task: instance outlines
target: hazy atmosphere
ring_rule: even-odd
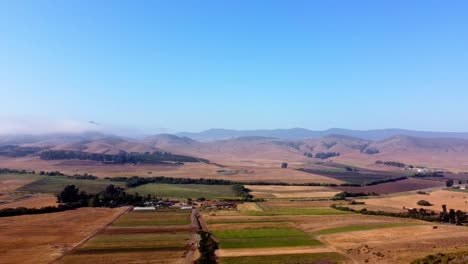
[[[468,25],[466,1],[306,1],[236,1],[232,2],[206,1],[116,1],[110,8],[105,1],[21,1],[0,2],[0,90],[2,101],[0,105],[1,133],[27,132],[31,133],[80,131],[98,127],[88,121],[99,123],[99,130],[151,134],[163,132],[199,131],[211,128],[262,129],[301,127],[318,130],[336,127],[354,129],[398,128],[443,131],[467,131],[468,69]]]
[[[0,0],[0,264],[437,264],[468,264],[468,1],[412,0],[203,0]]]

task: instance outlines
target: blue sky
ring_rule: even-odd
[[[302,127],[319,130],[334,127],[357,129],[392,128],[450,131],[468,131],[468,30],[467,1],[258,1],[40,1],[6,0],[0,2],[0,117],[13,123],[18,120],[47,120],[52,124],[63,122],[87,122],[91,120],[111,126],[136,129],[149,133],[163,131],[196,131],[212,128],[227,128],[242,129]]]

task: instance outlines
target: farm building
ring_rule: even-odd
[[[154,207],[135,207],[134,206],[133,211],[154,211],[157,209]]]

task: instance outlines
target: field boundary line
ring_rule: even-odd
[[[66,256],[71,254],[73,253],[80,247],[87,242],[92,238],[100,233],[105,229],[112,224],[120,217],[124,214],[130,211],[133,207],[131,206],[124,210],[116,216],[110,221],[98,229],[93,232],[88,236],[86,237],[77,244],[70,249],[65,251],[62,255],[48,263],[51,264],[56,264]]]

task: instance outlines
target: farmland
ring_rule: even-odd
[[[259,185],[247,185],[246,188],[252,190],[252,195],[259,198],[329,198],[334,196],[338,191],[329,187],[317,186],[273,186],[269,185],[265,186]]]
[[[207,198],[235,198],[236,196],[233,191],[231,185],[214,185],[192,184],[146,184],[141,186],[134,188],[129,189],[129,192],[137,192],[143,195],[149,194],[156,195],[160,197],[183,198],[198,198],[202,197]]]
[[[349,171],[345,168],[352,170],[352,167],[348,167],[341,165],[336,164],[332,164],[327,166],[323,165],[319,168],[315,168],[315,166],[311,168],[302,168],[298,170],[300,171],[332,178],[334,179],[352,184],[367,184],[372,182],[381,180],[386,179],[396,178],[408,175],[402,171],[377,171],[371,170],[361,169],[354,171]]]
[[[135,226],[150,226],[173,225],[190,225],[190,219],[187,211],[158,211],[157,214],[149,212],[141,213],[134,212],[126,214],[122,216],[117,220],[113,224],[113,226],[126,226],[130,227]]]
[[[435,231],[430,223],[410,219],[352,214],[311,214],[307,211],[298,211],[308,209],[323,210],[329,201],[279,201],[275,200],[261,203],[253,203],[241,206],[239,212],[219,211],[214,215],[205,215],[209,227],[220,242],[218,253],[221,263],[270,263],[267,261],[277,261],[277,263],[309,263],[308,261],[318,259],[322,261],[345,263],[355,261],[355,263],[407,263],[418,257],[434,253],[435,249],[445,245],[452,247],[463,247],[468,233],[465,227],[448,226],[440,227]],[[278,242],[285,237],[290,237],[290,240],[298,241],[297,245]],[[457,231],[462,232],[456,235],[460,240],[451,240],[449,234]],[[257,213],[279,211],[283,213],[267,216]],[[433,244],[435,248],[429,248],[422,246],[428,243]],[[418,249],[418,254],[411,254],[412,249]],[[417,236],[407,237],[417,232]],[[390,247],[385,246],[389,239]],[[249,249],[255,248],[255,252]]]
[[[90,193],[97,193],[104,190],[109,184],[119,185],[119,182],[113,182],[106,180],[91,180],[71,179],[66,177],[58,176],[48,176],[36,181],[30,183],[18,189],[18,191],[27,192],[48,193],[52,193],[56,194],[63,190],[67,185],[73,184],[81,190]]]
[[[105,229],[99,234],[91,239],[71,254],[62,259],[60,263],[82,263],[83,261],[101,263],[128,263],[138,256],[138,261],[146,263],[183,263],[186,257],[186,253],[190,250],[190,241],[194,238],[193,234],[193,230],[190,223],[190,211],[174,210],[167,209],[162,211],[152,212],[129,212],[123,215],[110,226]]]
[[[214,235],[220,240],[221,248],[225,249],[234,248],[262,248],[281,247],[304,246],[311,246],[320,245],[319,241],[313,239],[301,230],[293,228],[285,228],[275,227],[277,228],[271,227],[259,228],[248,228],[233,230],[224,230],[214,231]]]
[[[363,192],[367,193],[369,192],[373,192],[381,194],[388,194],[400,192],[404,192],[424,189],[444,186],[445,184],[444,182],[438,181],[418,179],[408,179],[399,181],[380,184],[376,185],[368,186],[357,187],[343,186],[333,187],[336,189],[341,191],[356,192]]]
[[[16,201],[2,204],[0,204],[0,209],[9,208],[23,207],[32,208],[39,208],[49,206],[56,206],[57,204],[57,199],[55,196],[49,195],[37,195],[35,196],[27,197]]]
[[[268,255],[258,256],[229,257],[225,257],[221,259],[221,264],[248,264],[252,263],[265,264],[273,264],[296,263],[319,263],[322,261],[325,263],[335,262],[339,262],[345,260],[340,254],[327,252],[327,253],[301,254],[292,254],[278,255],[274,255],[274,257]]]
[[[393,208],[404,208],[402,207],[411,208],[418,207],[417,202],[420,200],[427,200],[434,205],[426,208],[428,209],[437,211],[441,211],[443,204],[447,205],[447,208],[458,210],[464,210],[467,205],[468,201],[468,193],[461,192],[457,192],[445,190],[438,190],[433,192],[429,192],[426,194],[420,194],[414,193],[410,194],[396,195],[378,198],[372,198],[361,200],[370,205],[379,206],[382,208],[390,207]]]
[[[21,198],[23,195],[15,192],[20,188],[41,178],[42,177],[34,175],[26,174],[0,174],[0,201],[6,201],[13,200],[17,198]]]
[[[30,215],[0,218],[0,227],[2,231],[0,234],[0,245],[1,263],[48,263],[56,259],[76,246],[81,242],[94,234],[109,223],[116,217],[126,210],[126,208],[113,209],[97,208],[84,208],[75,210],[50,214]]]

